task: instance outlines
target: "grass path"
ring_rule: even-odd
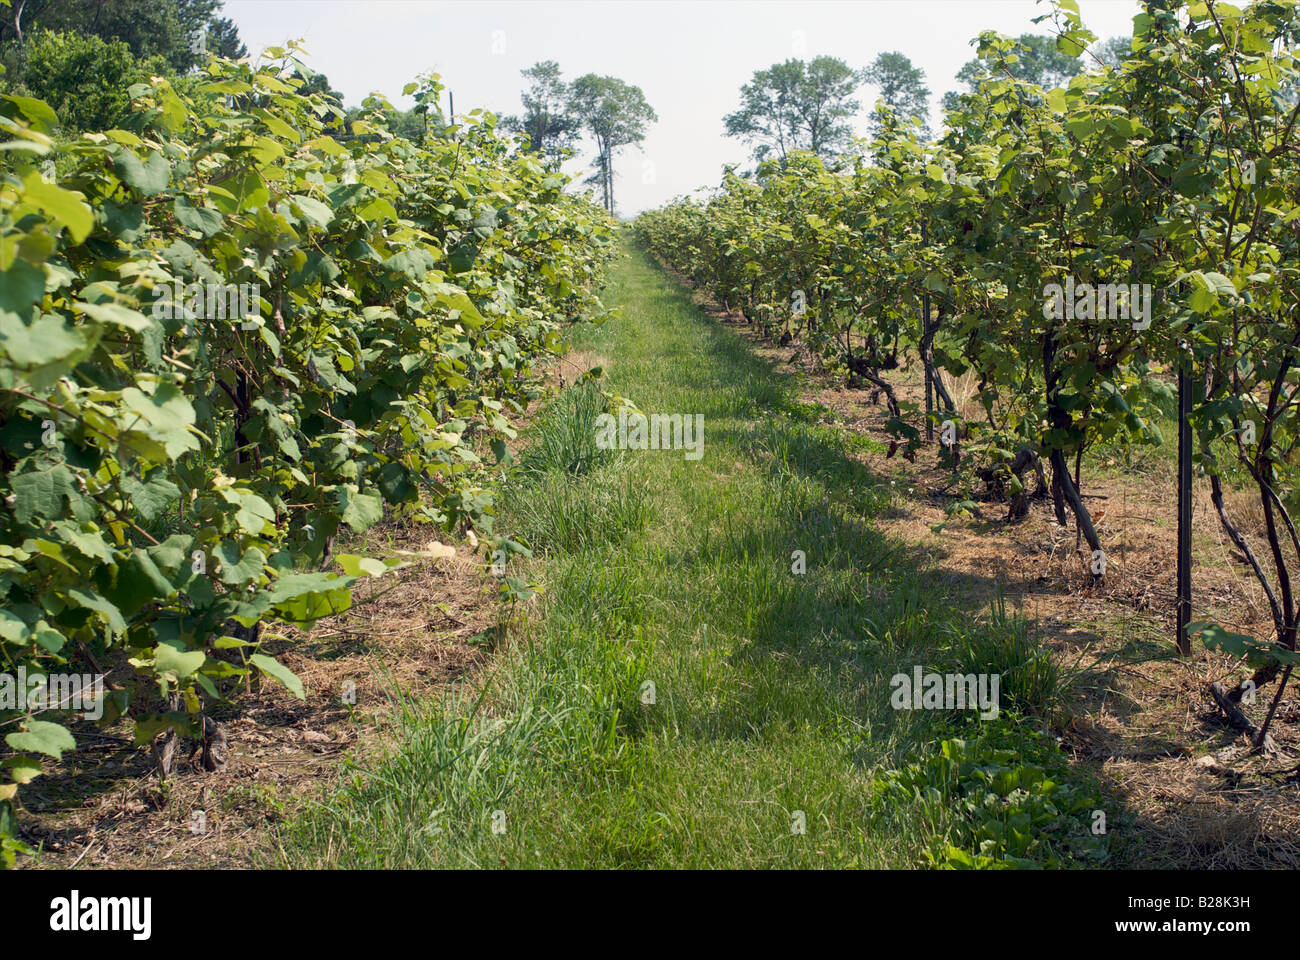
[[[650,413],[703,414],[706,440],[701,460],[677,451],[602,451],[594,447],[595,421],[606,400],[590,385],[571,389],[550,405],[531,431],[521,467],[504,492],[500,524],[533,546],[534,560],[513,562],[510,572],[544,587],[498,652],[498,665],[442,703],[405,703],[386,758],[363,764],[328,802],[302,815],[282,836],[281,861],[293,866],[481,867],[913,867],[954,815],[947,805],[873,805],[873,774],[933,755],[935,740],[975,723],[970,714],[891,709],[889,677],[913,667],[1003,669],[1002,710],[1044,707],[1053,679],[1018,620],[978,620],[945,598],[908,549],[876,533],[871,520],[890,507],[890,495],[854,454],[869,441],[824,423],[736,334],[707,319],[643,253],[629,247],[604,298],[624,312],[602,327],[579,330],[575,347],[608,361],[600,385]],[[806,556],[806,573],[793,572],[796,550]]]

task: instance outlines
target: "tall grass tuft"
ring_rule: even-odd
[[[991,604],[987,618],[952,631],[948,648],[958,673],[1000,674],[1001,710],[1049,718],[1062,707],[1062,688],[1060,670],[1051,653],[1032,632],[1023,614],[1008,610],[1004,597],[999,593]]]
[[[606,412],[606,399],[594,384],[585,382],[566,392],[553,403],[548,412],[529,432],[529,446],[521,458],[516,477],[525,484],[541,481],[554,474],[569,476],[585,476],[612,462],[617,456],[616,451],[599,449],[596,444],[596,421],[600,414]]]

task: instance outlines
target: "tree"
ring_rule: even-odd
[[[581,133],[581,121],[566,111],[572,95],[569,86],[561,79],[559,65],[554,61],[542,61],[520,72],[531,84],[521,96],[524,111],[523,115],[504,118],[503,125],[507,130],[526,135],[530,143],[530,149],[541,156],[549,167],[557,168],[571,146]]]
[[[118,41],[125,43],[133,56],[142,59],[159,55],[176,73],[184,73],[204,62],[209,53],[239,58],[247,54],[232,20],[218,16],[223,0],[16,0],[7,16],[0,20],[0,46],[21,48],[25,39],[40,29],[76,33],[96,37],[107,42]]]
[[[120,41],[105,41],[95,36],[44,30],[28,36],[23,87],[29,94],[47,102],[58,114],[63,132],[68,134],[109,129],[115,126],[130,106],[129,87],[165,70],[167,65],[159,56],[142,60],[133,56],[128,46]]]
[[[248,56],[248,49],[239,37],[237,25],[229,18],[214,18],[210,23],[206,44],[208,52],[218,56],[234,59],[239,59]]]
[[[309,96],[314,93],[320,93],[342,106],[343,95],[340,91],[333,89],[328,78],[324,73],[316,72],[306,74],[299,71],[305,82],[296,91],[301,96]]]
[[[1017,40],[1019,61],[1008,66],[1008,71],[1015,77],[1048,89],[1060,86],[1082,71],[1083,66],[1078,58],[1061,51],[1053,37],[1031,34],[1022,34]]]
[[[183,35],[191,40],[186,49],[189,57],[177,49],[173,63],[181,73],[200,64],[208,54],[234,59],[247,56],[247,48],[238,37],[238,28],[230,18],[217,16],[223,5],[223,0],[177,0],[177,13]],[[198,38],[202,38],[200,50]]]
[[[613,160],[619,149],[630,144],[640,144],[646,135],[648,124],[658,121],[658,117],[646,100],[641,89],[614,77],[588,74],[577,79],[572,85],[569,109],[593,136],[597,147],[598,183],[602,189],[606,209],[612,216],[615,210]]]
[[[928,123],[930,90],[924,85],[925,75],[923,70],[913,65],[909,58],[900,52],[880,53],[875,61],[862,72],[862,79],[880,89],[879,101],[885,104],[901,117],[908,120],[921,120],[922,140],[928,140],[930,133]],[[881,122],[876,116],[870,121],[873,135],[881,133]]]
[[[1017,62],[1005,64],[1001,69],[1014,78],[1049,89],[1061,86],[1083,70],[1083,64],[1075,57],[1061,51],[1052,37],[1026,33],[1015,39]],[[964,83],[971,94],[977,91],[980,80],[986,76],[984,62],[977,58],[967,62],[955,77]],[[950,92],[944,95],[943,104],[945,111],[951,111],[959,105],[960,93]]]
[[[793,59],[754,72],[752,81],[742,86],[740,108],[723,119],[727,135],[754,144],[753,157],[760,162],[774,152],[783,164],[791,150],[808,149],[825,160],[846,147],[852,134],[848,120],[861,106],[852,96],[860,82],[858,75],[842,60],[824,55],[809,62]]]

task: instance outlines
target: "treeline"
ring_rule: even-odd
[[[154,76],[166,76],[175,88],[186,94],[203,82],[200,70],[212,55],[238,60],[249,55],[233,21],[220,15],[223,0],[0,0],[9,9],[0,9],[0,91],[42,99],[55,110],[59,120],[58,135],[68,137],[115,128],[130,108],[129,88]],[[332,88],[328,77],[300,62],[294,66],[302,82],[300,93],[321,93],[342,111],[326,128],[336,139],[349,139],[352,122],[362,117],[366,107],[344,109],[342,93]],[[388,129],[402,136],[414,138],[424,131],[427,121],[422,111],[399,109],[388,103],[383,108]]]
[[[128,88],[155,75],[166,75],[175,80],[195,73],[211,54],[237,59],[248,54],[232,21],[220,15],[222,0],[6,0],[0,12],[0,90],[42,99],[58,112],[61,134],[70,135],[113,127],[129,108]]]
[[[208,54],[238,59],[248,53],[232,20],[220,15],[224,0],[5,0],[6,11],[0,11],[0,44],[8,63],[23,61],[22,45],[43,31],[75,33],[110,43],[121,43],[139,60],[156,58],[177,74],[184,74],[204,65]]]
[[[923,72],[905,54],[895,51],[881,53],[869,64],[857,70],[841,59],[822,55],[807,61],[793,58],[754,72],[750,81],[741,87],[739,108],[722,118],[726,134],[750,145],[754,161],[775,160],[782,163],[795,151],[808,151],[829,162],[857,151],[853,121],[862,105],[856,94],[865,84],[877,88],[877,102],[898,119],[918,125],[920,140],[930,140],[930,92]],[[1059,50],[1054,38],[1027,32],[1016,39],[1016,53],[999,66],[1007,76],[1047,88],[1061,85],[1084,69],[1078,57]],[[1116,65],[1129,50],[1128,38],[1115,38],[1093,44],[1086,56],[1098,63]],[[978,57],[966,63],[956,75],[970,93],[977,91],[987,65]],[[946,111],[956,110],[962,102],[962,92],[950,91],[942,99]],[[881,132],[882,116],[872,115],[866,132],[873,137]]]
[[[208,765],[219,763],[208,706],[255,672],[271,676],[301,695],[300,681],[259,648],[274,621],[302,625],[348,608],[351,584],[400,564],[334,552],[335,537],[361,533],[388,513],[478,533],[482,547],[505,555],[525,549],[493,530],[489,471],[508,460],[509,416],[540,393],[534,363],[557,345],[564,324],[604,314],[592,290],[611,251],[613,223],[480,111],[445,125],[437,76],[408,85],[423,125],[415,138],[394,135],[391,104],[371,97],[342,140],[331,134],[345,118],[336,100],[309,85],[292,48],[268,50],[262,65],[211,58],[182,85],[164,76],[132,85],[118,126],[69,140],[49,103],[13,92],[0,99],[0,673],[38,679],[76,669],[106,675],[102,723],[131,718],[139,746],[154,744],[165,770],[179,734],[199,741]],[[20,789],[75,745],[69,703],[0,703],[0,863],[22,851],[14,818]],[[504,593],[526,587],[506,577]]]
[[[1023,43],[988,31],[980,36],[973,90],[953,100],[938,141],[925,140],[919,120],[880,106],[877,136],[863,149],[826,162],[811,151],[792,151],[762,164],[752,180],[729,173],[708,202],[681,202],[640,216],[634,229],[643,244],[776,337],[798,338],[847,375],[874,385],[889,407],[896,444],[910,455],[937,426],[954,467],[1008,491],[1018,517],[1037,467],[1059,523],[1073,515],[1095,580],[1105,575],[1105,548],[1081,494],[1083,462],[1100,443],[1160,443],[1157,423],[1172,405],[1171,377],[1181,368],[1190,385],[1198,467],[1210,481],[1219,521],[1268,599],[1274,636],[1249,638],[1209,624],[1194,624],[1205,642],[1241,656],[1255,672],[1225,697],[1227,708],[1281,676],[1280,694],[1294,664],[1299,610],[1292,581],[1300,570],[1300,545],[1293,520],[1300,505],[1297,459],[1300,401],[1300,65],[1292,49],[1300,31],[1296,0],[1257,2],[1244,10],[1214,1],[1148,0],[1118,61],[1075,74],[1064,88],[1048,89],[1017,74],[1029,51]],[[1059,51],[1076,57],[1094,43],[1071,0],[1056,0],[1053,17]],[[1249,538],[1224,506],[1223,487],[1234,480],[1253,488],[1264,535]],[[917,357],[925,376],[926,410],[899,398],[889,378],[905,353]],[[947,384],[968,373],[977,385],[970,411],[958,410]]]
[[[600,188],[605,208],[612,216],[615,212],[613,162],[621,148],[643,142],[650,124],[659,119],[640,88],[615,77],[586,74],[571,82],[564,81],[556,61],[543,61],[521,72],[530,85],[521,95],[523,113],[503,118],[506,128],[523,135],[532,150],[554,169],[573,153],[574,146],[585,132],[596,145],[595,170],[583,183]]]

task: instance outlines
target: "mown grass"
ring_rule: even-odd
[[[854,454],[862,439],[821,423],[734,334],[705,319],[641,252],[630,249],[604,298],[625,313],[603,327],[578,331],[578,347],[611,358],[604,388],[630,398],[645,412],[705,415],[704,457],[688,462],[681,451],[597,451],[591,438],[601,394],[589,386],[572,390],[543,413],[504,495],[500,527],[527,540],[536,556],[509,571],[543,586],[496,665],[440,702],[401,699],[384,756],[357,763],[336,793],[294,816],[278,838],[277,860],[292,867],[589,867],[604,868],[905,867],[919,865],[944,824],[898,806],[882,811],[873,784],[876,773],[933,755],[937,740],[980,724],[968,714],[891,709],[889,678],[912,668],[1002,670],[1015,677],[1003,707],[1044,716],[1057,707],[1056,677],[1019,619],[1004,614],[980,619],[959,600],[960,586],[932,578],[912,551],[875,531],[871,519],[889,505],[889,493]],[[806,557],[806,573],[793,572],[796,550]]]

